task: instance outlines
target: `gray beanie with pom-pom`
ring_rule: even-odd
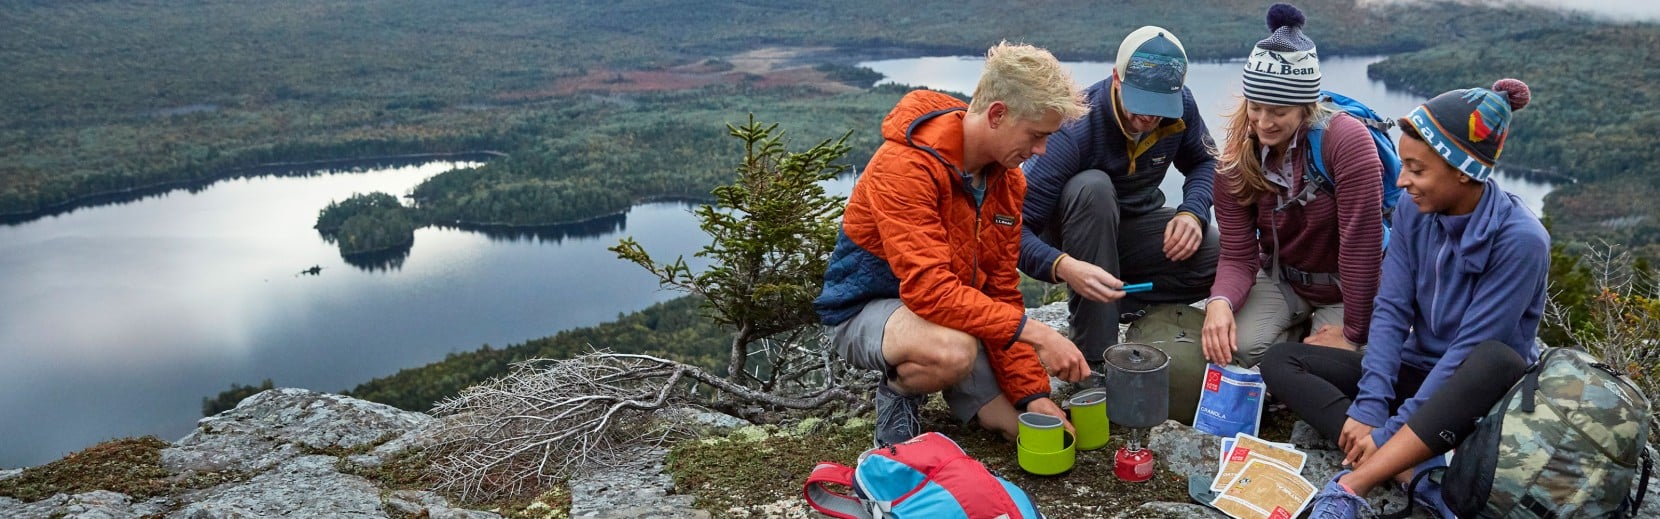
[[[1314,42],[1305,36],[1301,29],[1306,20],[1302,12],[1290,4],[1279,3],[1271,6],[1267,14],[1267,23],[1272,34],[1256,44],[1247,60],[1244,75],[1244,96],[1249,100],[1264,104],[1288,106],[1316,103],[1320,98],[1321,78],[1318,56]]]

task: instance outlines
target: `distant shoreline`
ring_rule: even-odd
[[[223,180],[262,176],[307,176],[322,170],[341,170],[359,167],[389,167],[412,165],[446,159],[483,161],[508,156],[508,153],[492,150],[472,150],[470,151],[384,155],[303,161],[291,161],[264,163],[224,170],[209,176],[196,179],[166,182],[118,190],[88,194],[43,207],[36,211],[12,213],[0,213],[0,225],[21,225],[46,217],[70,213],[76,210],[106,205],[124,204],[182,189],[203,188]]]

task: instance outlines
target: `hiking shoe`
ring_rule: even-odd
[[[1345,470],[1336,474],[1311,500],[1309,506],[1309,519],[1356,519],[1362,510],[1366,511],[1370,516],[1371,508],[1365,499],[1352,493],[1338,482],[1339,478],[1351,471]]]
[[[926,395],[901,395],[884,382],[878,384],[875,401],[876,411],[875,436],[875,446],[898,444],[911,439],[922,433],[920,419],[920,407],[926,402]]]

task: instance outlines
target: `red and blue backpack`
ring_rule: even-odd
[[[815,467],[804,487],[804,495],[809,504],[821,513],[841,519],[914,518],[1013,519],[1043,519],[1026,491],[988,471],[985,466],[965,453],[956,443],[940,433],[930,432],[896,445],[877,447],[861,454],[854,468],[831,462],[822,462]],[[851,487],[855,495],[834,492],[827,483]]]

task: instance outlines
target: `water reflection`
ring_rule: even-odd
[[[491,151],[415,154],[357,159],[326,160],[267,164],[231,169],[211,178],[162,183],[157,185],[129,188],[119,192],[84,196],[46,207],[36,213],[0,214],[0,225],[18,225],[43,218],[70,214],[79,210],[99,207],[124,205],[155,198],[164,198],[171,193],[180,192],[198,194],[221,182],[267,177],[315,177],[339,174],[406,168],[438,163],[454,163],[455,167],[473,167],[484,161],[505,155]]]
[[[530,244],[563,244],[564,240],[589,240],[619,234],[627,227],[627,217],[630,212],[618,212],[609,215],[567,224],[553,224],[553,226],[473,226],[473,224],[438,224],[438,229],[452,229],[481,234],[496,242],[530,242]],[[702,202],[689,201],[656,202],[657,206],[668,207],[684,207],[688,212],[701,206]]]
[[[438,228],[460,230],[481,234],[495,241],[559,244],[568,240],[586,240],[617,235],[628,227],[629,210],[570,223],[556,224],[541,226],[495,226],[460,223],[434,225]],[[652,203],[664,207],[681,207],[688,211],[694,210],[706,202],[691,200],[667,200]]]
[[[375,272],[397,271],[401,269],[405,261],[409,256],[414,244],[408,246],[386,250],[347,255],[342,253],[341,258],[345,263],[361,270]]]

